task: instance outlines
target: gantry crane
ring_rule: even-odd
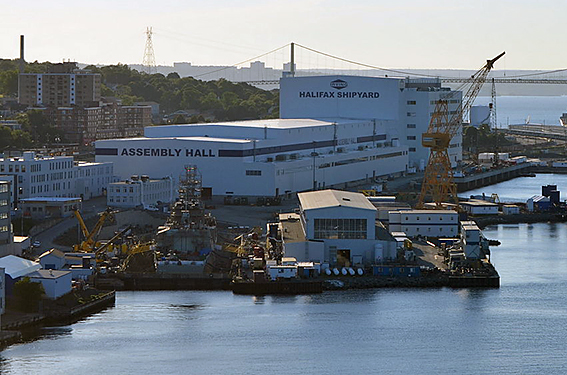
[[[448,151],[451,139],[455,136],[462,123],[463,114],[469,110],[479,92],[495,62],[506,53],[502,53],[487,62],[482,68],[472,75],[469,81],[470,85],[455,113],[448,120],[448,98],[442,98],[437,101],[427,132],[422,135],[422,145],[430,149],[430,154],[423,181],[418,203],[418,207],[423,207],[427,196],[431,198],[438,208],[445,202],[457,203],[457,191],[452,172]]]

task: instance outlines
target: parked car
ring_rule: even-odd
[[[41,242],[37,240],[33,242],[32,247],[39,248],[41,246]]]

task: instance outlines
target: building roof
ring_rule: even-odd
[[[473,206],[482,206],[484,207],[491,206],[489,207],[498,206],[497,204],[483,200],[471,199],[471,200],[464,202],[459,203],[462,205]]]
[[[451,210],[435,210],[431,209],[417,210],[405,210],[401,209],[403,210],[399,210],[401,214],[451,214],[458,215],[457,211]],[[399,211],[397,210],[391,210],[394,211]]]
[[[285,213],[283,214],[279,214],[279,219],[282,233],[281,233],[283,241],[286,243],[302,242],[306,241],[306,236],[303,229],[299,215],[295,213]]]
[[[21,199],[22,203],[29,203],[48,202],[68,202],[81,201],[81,197],[35,197],[33,198],[29,198]]]
[[[65,256],[65,254],[61,251],[57,249],[54,248],[50,250],[45,252],[39,256],[40,259],[44,257],[49,255],[53,255],[57,257],[58,258],[64,258]]]
[[[45,270],[41,269],[27,275],[31,278],[38,279],[36,278],[49,279],[57,279],[66,275],[71,274],[71,271],[51,270]]]
[[[375,211],[377,210],[374,205],[361,193],[356,193],[352,192],[328,189],[328,190],[298,193],[298,197],[300,202],[301,207],[305,210],[317,209],[333,207],[345,207]]]
[[[0,258],[0,267],[5,269],[5,273],[13,279],[20,277],[25,276],[41,268],[41,264],[22,258],[18,257],[14,255],[9,255],[4,257]]]

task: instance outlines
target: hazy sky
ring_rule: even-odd
[[[293,0],[281,1],[259,0],[104,0],[94,1],[74,0],[0,0],[2,15],[0,26],[1,58],[16,58],[19,54],[19,34],[26,36],[26,60],[59,62],[66,59],[87,63],[142,63],[144,52],[146,26],[152,26],[155,32],[153,39],[156,63],[169,66],[176,61],[188,61],[196,65],[231,65],[287,44],[292,41],[325,52],[368,64],[393,68],[479,68],[485,60],[505,50],[507,55],[497,64],[496,69],[558,69],[567,67],[567,49],[565,45],[567,1],[487,0],[464,1],[460,0],[389,0]],[[276,56],[266,61],[267,65],[279,64]]]

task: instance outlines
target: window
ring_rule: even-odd
[[[407,117],[416,117],[416,113],[414,112],[407,112]]]
[[[367,239],[367,219],[314,219],[314,225],[315,239]]]
[[[416,105],[416,101],[412,100],[408,100],[407,103],[407,105]]]
[[[416,140],[416,136],[407,136],[407,140]]]
[[[414,129],[416,128],[416,124],[408,124],[406,125],[408,129]]]
[[[416,152],[416,148],[414,147],[410,147],[409,150],[411,152]]]
[[[249,176],[261,176],[262,172],[261,170],[246,170],[246,175]]]

